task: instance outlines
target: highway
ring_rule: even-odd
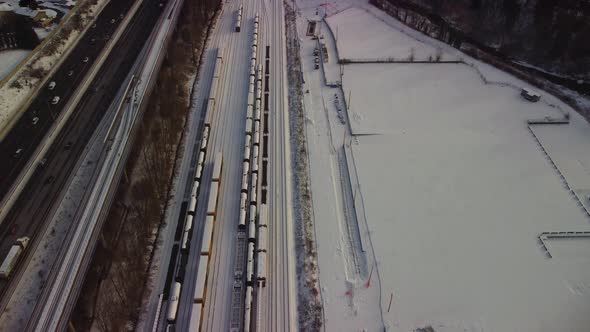
[[[49,218],[61,196],[62,190],[69,179],[72,171],[95,129],[131,68],[155,24],[161,12],[160,1],[144,1],[99,71],[90,89],[85,93],[46,155],[45,166],[37,168],[13,208],[0,226],[0,234],[2,241],[0,248],[0,254],[2,258],[14,238],[25,235],[30,236],[35,242],[35,237]],[[70,68],[76,67],[90,51],[95,57],[101,49],[94,49],[99,37],[104,39],[110,36],[117,24],[110,22],[115,19],[118,23],[134,1],[111,1],[97,19],[96,28],[91,28],[88,36],[84,36],[78,45],[55,75],[57,84],[53,92],[60,88],[64,97],[59,105],[65,105],[67,96],[73,92],[80,81],[71,80],[67,75]],[[29,110],[2,143],[2,153],[10,151],[10,146],[16,142],[24,142],[23,137],[32,137],[27,141],[29,153],[35,149],[35,137],[26,132],[26,123],[21,123],[28,115]],[[7,288],[6,282],[2,282],[2,308],[11,294],[5,292]],[[31,106],[37,105],[51,94],[45,90]],[[45,127],[46,131],[52,121],[46,118]],[[2,177],[2,184],[8,183],[9,177]],[[23,167],[15,161],[12,167]],[[94,58],[82,66],[90,66]],[[52,114],[45,107],[45,115]],[[6,174],[12,174],[9,168]],[[25,265],[25,258],[20,265]],[[35,128],[41,123],[40,119]]]
[[[267,45],[270,51],[269,112],[270,137],[269,162],[269,206],[271,213],[269,224],[271,246],[269,254],[269,280],[264,288],[259,288],[258,299],[263,303],[256,329],[263,331],[295,331],[297,326],[294,237],[292,219],[289,123],[287,103],[286,54],[283,2],[268,0],[246,1],[223,1],[223,9],[211,35],[192,103],[193,107],[178,179],[176,185],[176,194],[167,216],[168,224],[163,236],[160,265],[148,307],[150,317],[158,319],[154,326],[147,326],[145,330],[165,331],[169,289],[180,259],[172,255],[172,247],[179,244],[179,239],[174,237],[177,225],[185,221],[186,205],[189,197],[203,119],[211,123],[211,131],[197,206],[195,222],[176,321],[176,330],[187,331],[192,308],[193,296],[198,264],[198,254],[203,236],[202,230],[210,184],[212,159],[216,152],[221,151],[224,159],[223,174],[215,224],[213,247],[210,259],[201,331],[230,331],[235,259],[237,251],[239,208],[250,63],[250,48],[253,32],[253,22],[256,12],[260,15],[258,62],[263,64]],[[216,50],[221,50],[223,66],[214,110],[207,110],[205,104],[209,95]],[[234,32],[237,9],[243,5],[242,32]]]
[[[19,174],[60,113],[70,97],[88,72],[92,64],[104,47],[121,21],[120,15],[126,15],[132,4],[133,0],[111,1],[105,7],[95,21],[96,27],[92,27],[82,36],[77,45],[73,48],[68,57],[40,91],[30,105],[7,135],[0,141],[0,158],[5,161],[0,165],[0,171],[3,176],[0,182],[0,197],[4,197]],[[51,103],[54,96],[61,97],[59,103],[55,105]],[[55,88],[51,91],[48,86],[52,80],[56,83]],[[33,118],[38,118],[37,123],[33,123]],[[88,56],[88,62],[83,61]],[[20,149],[20,154],[15,153]]]

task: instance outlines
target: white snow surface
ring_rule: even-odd
[[[374,59],[393,58],[397,60],[407,60],[412,54],[415,60],[427,61],[437,58],[437,48],[431,45],[423,43],[387,24],[366,10],[356,7],[352,7],[326,18],[336,38],[340,57],[348,59]],[[453,55],[443,53],[439,50],[442,60],[457,60]]]
[[[383,70],[390,79],[380,76],[381,86],[389,86],[387,100],[375,100],[374,106],[363,109],[362,117],[378,125],[382,135],[358,137],[359,145],[352,145],[366,208],[371,238],[375,246],[380,270],[383,275],[383,290],[395,294],[391,314],[385,316],[391,325],[406,331],[425,325],[444,326],[470,330],[513,331],[584,331],[590,324],[590,318],[585,314],[590,307],[590,298],[572,293],[568,288],[579,283],[590,283],[589,256],[572,259],[546,258],[538,244],[537,235],[545,231],[590,231],[589,220],[565,188],[526,127],[526,119],[558,115],[554,110],[524,101],[510,88],[484,86],[465,66],[447,65],[397,68],[390,65],[371,65],[350,69],[356,73],[352,90],[361,94],[356,100],[372,100],[371,94],[380,87],[369,82],[375,78],[373,69]],[[574,142],[589,156],[590,137],[575,137]],[[582,154],[578,160],[583,167],[590,167],[590,160]],[[400,74],[407,69],[416,76]],[[545,127],[551,131],[563,129],[559,127]],[[577,141],[586,138],[584,147]],[[436,77],[445,77],[444,85]],[[405,82],[402,89],[398,82]]]
[[[548,258],[538,240],[539,233],[553,231],[590,231],[590,124],[566,105],[544,91],[540,103],[530,103],[519,97],[519,89],[530,85],[447,46],[409,29],[364,1],[342,0],[327,12],[335,14],[327,19],[336,36],[334,21],[338,22],[338,46],[341,57],[377,58],[403,55],[414,47],[417,60],[423,50],[443,49],[443,59],[462,59],[467,64],[368,64],[343,66],[342,91],[323,85],[324,70],[314,70],[312,52],[315,44],[305,33],[308,19],[319,19],[314,9],[325,2],[318,0],[299,0],[298,32],[302,42],[302,56],[306,95],[304,99],[321,288],[326,330],[366,330],[412,331],[430,325],[436,332],[463,331],[588,331],[590,326],[590,239],[549,241],[548,248],[554,258]],[[346,205],[351,203],[344,192],[348,181],[351,185],[361,244],[346,234]],[[339,122],[333,100],[335,93],[349,104],[346,126]],[[527,119],[560,118],[570,114],[570,124],[563,125],[527,125]],[[344,171],[338,153],[346,149],[348,172]],[[354,28],[373,32],[343,33],[349,21]],[[354,248],[360,245],[365,250],[354,259]],[[368,272],[374,265],[375,271],[367,288]],[[370,28],[383,23],[389,28]],[[354,271],[354,264],[360,264],[360,272]],[[381,42],[364,41],[373,37]]]
[[[16,49],[14,50],[6,50],[0,52],[0,80],[4,77],[14,69],[22,59],[23,59],[31,52],[28,50],[22,50]]]

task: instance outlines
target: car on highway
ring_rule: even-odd
[[[71,77],[74,73],[73,69],[72,71],[71,69],[69,72],[68,70],[67,76],[70,76]]]
[[[39,117],[34,117],[32,120],[32,124],[35,125],[38,123],[39,119]]]
[[[48,86],[49,91],[50,90],[53,90],[55,88],[56,84],[56,82],[55,81],[51,81]]]
[[[47,158],[43,158],[39,163],[40,166],[43,167],[44,167],[47,161]]]
[[[66,149],[64,150],[69,150],[71,148],[72,144],[72,142],[67,142],[64,148]]]
[[[21,155],[23,150],[22,148],[18,148],[13,155],[14,159],[15,158],[21,157],[19,156]]]
[[[55,175],[54,177],[53,175],[49,177],[45,180],[44,184],[47,185],[53,183],[55,179]]]
[[[111,19],[110,23],[113,24],[116,22],[115,19]]]
[[[57,105],[59,103],[60,99],[60,97],[58,96],[54,96],[51,102],[52,105]]]
[[[82,61],[84,63],[86,63],[90,60],[89,59],[88,57],[84,57]]]

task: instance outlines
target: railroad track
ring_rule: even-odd
[[[269,290],[267,325],[267,331],[292,331],[296,329],[295,318],[294,270],[293,231],[291,208],[291,173],[288,113],[287,105],[286,66],[284,13],[282,1],[275,1],[265,0],[266,9],[270,9],[271,14],[272,30],[270,42],[270,94],[270,164],[269,181],[270,187],[269,206],[271,213],[269,224],[271,236],[272,267],[269,274],[270,280],[268,284]]]

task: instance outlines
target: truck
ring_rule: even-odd
[[[29,241],[29,237],[23,237],[17,239],[11,248],[8,254],[0,267],[0,279],[8,279],[13,271],[15,266],[22,254],[28,246]]]

